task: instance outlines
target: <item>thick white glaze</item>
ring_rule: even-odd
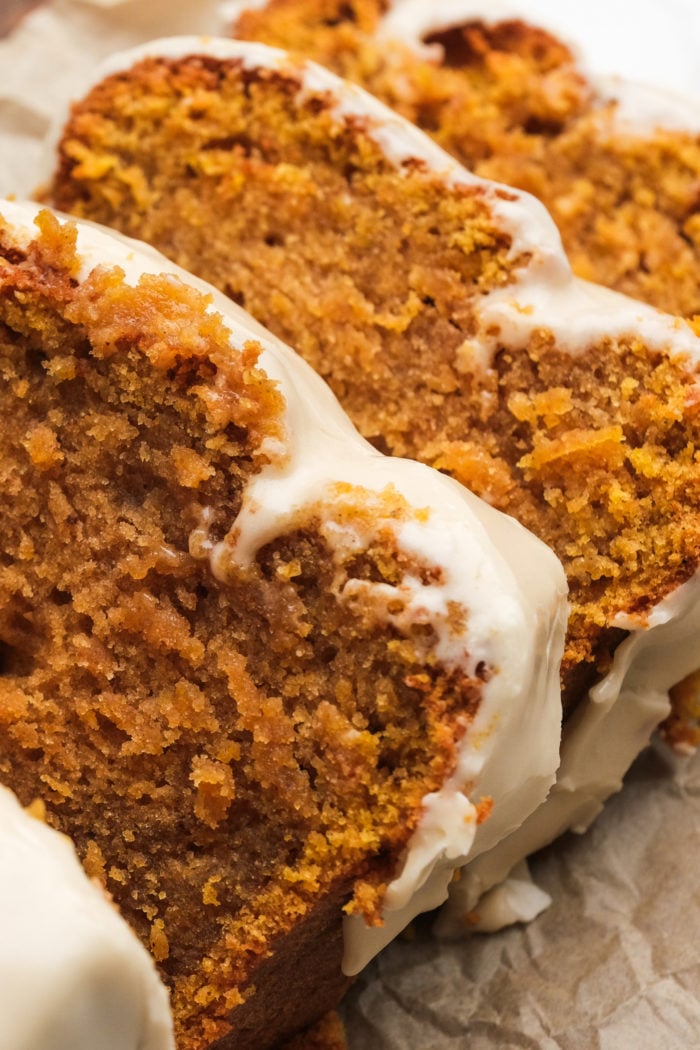
[[[322,507],[327,539],[344,551],[349,543],[364,543],[366,527],[334,520],[338,483],[358,486],[364,505],[377,501],[377,526],[394,528],[399,544],[426,564],[440,567],[440,579],[430,584],[408,574],[395,588],[375,587],[371,596],[380,617],[389,618],[387,605],[400,598],[404,607],[404,622],[429,622],[435,627],[434,657],[473,675],[482,661],[495,670],[483,687],[481,707],[460,748],[458,768],[442,790],[426,798],[426,815],[407,851],[404,866],[387,893],[387,906],[403,926],[422,907],[421,889],[426,883],[444,899],[452,869],[478,843],[496,841],[518,825],[546,797],[558,764],[561,710],[557,677],[566,619],[566,586],[561,566],[549,550],[516,523],[487,506],[455,482],[417,463],[384,457],[358,436],[327,387],[305,363],[231,302],[145,246],[82,222],[77,236],[82,280],[96,265],[119,266],[132,285],[145,273],[168,274],[206,292],[229,329],[234,350],[253,337],[264,347],[259,364],[278,382],[286,400],[286,455],[252,478],[244,493],[243,507],[224,546],[209,549],[213,572],[223,576],[230,558],[246,564],[263,544]],[[0,204],[17,244],[26,245],[31,236],[36,205]],[[374,951],[361,923],[360,948],[357,944],[358,923],[348,919],[348,972],[364,964]],[[381,516],[381,495],[388,486],[403,495],[414,511],[402,523]],[[485,793],[494,798],[494,809],[488,821],[476,829],[475,805]],[[466,627],[450,626],[448,605],[453,601],[467,610]],[[341,580],[338,597],[351,602],[356,581]]]
[[[597,96],[602,100],[615,103],[614,107],[599,109],[597,115],[597,130],[603,142],[606,135],[613,136],[627,135],[636,138],[652,135],[657,131],[680,132],[696,136],[700,133],[700,99],[696,96],[684,95],[642,82],[627,80],[619,76],[600,76],[592,80]],[[697,26],[698,38],[700,38],[700,25]]]
[[[4,1050],[96,1050],[175,1050],[167,993],[147,953],[99,888],[87,879],[70,841],[25,812],[12,793],[0,786],[0,1044]]]
[[[611,672],[592,689],[588,700],[575,710],[565,727],[562,744],[562,760],[556,783],[546,802],[514,833],[470,864],[459,881],[451,885],[449,901],[438,919],[437,931],[448,938],[468,929],[467,914],[480,909],[479,898],[505,878],[518,861],[548,843],[569,828],[582,833],[598,815],[605,800],[622,786],[622,777],[640,751],[648,744],[651,734],[669,710],[668,689],[698,667],[700,627],[700,572],[658,604],[644,623],[621,616],[616,623],[632,632],[617,649]]]
[[[435,931],[444,939],[462,939],[466,930],[473,933],[492,933],[518,922],[530,922],[551,905],[553,899],[535,883],[531,877],[527,860],[523,859],[517,863],[504,879],[482,895],[478,900],[478,908],[473,911],[459,911],[454,916],[455,904],[460,898],[451,890],[449,902],[439,913]]]
[[[494,290],[483,297],[480,306],[480,326],[472,341],[471,353],[487,366],[499,347],[522,347],[536,330],[543,329],[553,332],[559,347],[573,355],[584,353],[586,349],[608,341],[639,338],[651,349],[665,350],[671,355],[685,355],[695,364],[700,363],[700,341],[684,319],[664,314],[654,308],[599,285],[563,273],[545,253],[539,254],[535,249],[535,255],[513,284]]]

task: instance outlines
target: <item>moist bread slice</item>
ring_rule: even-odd
[[[387,938],[430,900],[443,898],[454,866],[519,825],[547,794],[558,760],[561,711],[558,684],[566,588],[558,561],[538,540],[448,479],[417,463],[387,459],[360,439],[319,377],[240,309],[145,246],[27,205],[0,203],[0,327],[3,413],[0,603],[0,782],[74,843],[87,875],[109,892],[123,918],[151,953],[170,994],[177,1050],[271,1047],[333,1007],[358,967],[379,946],[367,923]],[[45,1034],[31,1050],[56,1050],[58,1018],[74,1021],[71,1050],[103,1045],[100,1023],[113,1034],[115,1050],[164,1050],[163,1030],[149,1034],[139,1003],[122,1012],[116,991],[99,1005],[72,956],[55,968],[55,984],[23,983]],[[27,918],[11,927],[43,958],[61,958],[50,929],[33,927],[30,888],[0,865],[0,906]],[[10,973],[18,956],[17,938],[0,940],[0,968]],[[12,851],[23,821],[0,824],[0,853]],[[0,982],[2,1022],[13,1016],[12,981]],[[60,886],[47,892],[46,910],[63,907]]]

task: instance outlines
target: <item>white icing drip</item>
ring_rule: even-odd
[[[461,666],[471,675],[480,661],[495,664],[500,659],[490,641],[494,630],[490,590],[503,590],[504,581],[494,574],[489,550],[494,526],[488,508],[456,483],[440,475],[438,484],[420,463],[382,457],[363,443],[361,456],[349,456],[346,435],[334,435],[326,425],[322,437],[308,424],[294,429],[296,446],[293,459],[280,470],[271,467],[249,481],[243,506],[231,534],[212,551],[212,571],[225,580],[228,561],[246,565],[263,545],[296,523],[318,502],[333,500],[333,489],[339,481],[366,490],[370,477],[375,492],[363,492],[362,499],[371,506],[373,494],[389,487],[404,496],[410,504],[431,507],[426,521],[397,523],[383,516],[379,503],[373,520],[376,528],[389,525],[397,536],[399,547],[428,565],[440,565],[442,574],[436,582],[424,582],[408,572],[396,587],[350,579],[343,584],[343,597],[371,596],[379,619],[406,627],[412,623],[430,623],[437,636],[434,653],[447,667]],[[520,630],[521,596],[518,592],[510,596],[504,591],[499,598],[501,618],[506,629]],[[342,551],[349,546],[348,527],[337,528],[332,503],[323,507],[331,520],[322,526],[322,533]],[[470,600],[468,633],[451,626],[451,606],[459,606],[468,592]],[[359,534],[353,526],[355,544],[365,546],[372,533]],[[404,607],[399,613],[390,612],[396,601]],[[519,532],[510,537],[521,548]]]
[[[492,669],[475,719],[460,745],[457,768],[448,782],[426,802],[428,815],[409,845],[403,870],[389,889],[388,900],[405,905],[388,912],[388,923],[378,934],[383,944],[392,925],[404,925],[432,901],[443,900],[454,865],[478,843],[491,843],[514,828],[546,797],[558,763],[561,713],[558,676],[566,619],[566,587],[562,569],[553,554],[516,522],[492,509],[452,480],[417,463],[383,457],[358,436],[327,387],[305,363],[234,304],[149,248],[85,222],[77,228],[82,280],[97,265],[120,266],[131,285],[145,273],[168,274],[210,294],[211,306],[229,327],[234,350],[252,337],[262,344],[261,367],[278,382],[286,401],[287,458],[255,475],[246,486],[241,513],[232,525],[227,554],[248,563],[258,548],[294,524],[321,500],[331,523],[339,482],[361,487],[372,500],[391,487],[405,497],[410,506],[421,509],[420,517],[395,524],[398,544],[441,571],[435,581],[425,584],[408,575],[402,585],[415,613],[429,609],[436,613],[437,653],[471,674],[481,662]],[[371,958],[374,931],[366,931],[361,920],[346,920],[348,973]],[[0,212],[18,230],[17,242],[27,243],[26,229],[39,210],[38,206],[1,203]],[[473,824],[455,819],[455,799],[466,813],[486,793],[494,798],[493,812],[472,838]],[[451,601],[468,612],[462,633],[446,620]],[[212,569],[225,575],[221,548],[212,552]],[[205,519],[194,542],[206,556]],[[353,541],[335,533],[341,547]]]
[[[465,579],[463,574],[444,569],[439,580],[426,582],[407,570],[398,584],[389,584],[347,577],[342,565],[348,553],[366,549],[378,527],[388,524],[379,507],[373,517],[373,533],[368,529],[360,531],[345,524],[339,526],[331,518],[321,523],[320,532],[328,541],[340,566],[334,585],[335,592],[345,605],[352,607],[358,600],[366,616],[367,609],[373,609],[377,623],[393,625],[405,637],[416,623],[432,628],[433,634],[413,641],[426,659],[432,654],[448,669],[461,669],[474,677],[478,672],[475,660],[465,647],[464,624],[451,624],[452,611],[460,605]],[[402,524],[391,523],[401,551],[418,557],[422,564],[430,564],[441,541],[453,549],[442,551],[448,566],[460,565],[466,533],[460,536],[457,528],[445,537],[442,524],[428,520],[419,526],[410,521]],[[488,647],[488,635],[476,621],[480,611],[475,610],[470,614],[469,643],[471,647],[474,632],[478,638],[477,646],[483,659]]]
[[[356,974],[418,914],[444,903],[455,866],[461,867],[521,826],[523,811],[532,812],[546,796],[551,781],[544,767],[534,769],[524,741],[551,738],[561,731],[551,693],[558,690],[558,682],[552,682],[552,662],[561,651],[565,620],[547,622],[542,614],[549,584],[535,563],[529,561],[523,533],[511,532],[509,519],[500,516],[490,522],[490,535],[497,548],[507,557],[525,595],[531,598],[534,620],[529,624],[535,641],[532,652],[535,658],[520,672],[515,661],[509,665],[501,664],[501,673],[486,688],[501,690],[501,704],[482,705],[462,744],[457,769],[442,790],[429,798],[428,831],[414,835],[402,869],[386,892],[383,927],[367,928],[361,919],[353,916],[345,919],[345,941],[344,972]],[[470,818],[470,806],[488,797],[494,800],[493,813],[477,828]],[[438,829],[452,826],[460,831],[448,848]],[[413,880],[413,896],[409,898],[406,886]]]
[[[150,958],[100,889],[87,878],[68,839],[28,815],[10,792],[0,786],[0,898],[2,905],[0,948],[0,1017],[2,1050],[93,1050],[97,1044],[101,1050],[175,1050],[167,993]]]
[[[583,833],[599,813],[606,799],[621,788],[623,776],[669,710],[668,689],[698,667],[700,626],[700,572],[658,604],[645,625],[633,620],[619,621],[633,631],[615,651],[612,670],[592,689],[588,700],[577,707],[565,725],[562,743],[562,759],[556,783],[546,801],[515,832],[470,864],[459,881],[450,886],[450,899],[437,921],[437,932],[452,937],[458,927],[464,929],[464,914],[480,907],[479,898],[508,875],[518,861],[547,844],[569,828]]]
[[[671,355],[686,355],[694,366],[700,363],[700,340],[684,319],[667,315],[643,303],[601,286],[551,270],[548,258],[535,259],[514,284],[490,292],[481,299],[479,312],[480,328],[471,340],[476,361],[490,360],[499,347],[517,349],[524,346],[534,331],[543,330],[552,332],[559,348],[573,355],[582,353],[594,346],[614,340],[639,339],[652,349],[665,350]]]
[[[518,922],[530,922],[551,904],[552,898],[533,882],[526,860],[521,860],[505,880],[491,889],[479,900],[477,909],[460,915],[455,914],[456,910],[457,894],[453,898],[449,908],[443,909],[438,920],[440,936],[445,939],[462,939],[466,933],[491,933]]]
[[[599,98],[616,102],[615,108],[601,118],[607,122],[609,135],[627,134],[631,136],[647,135],[657,130],[689,133],[693,135],[700,133],[700,99],[688,97],[669,90],[644,83],[612,76],[593,78],[593,84]],[[601,121],[600,128],[601,137],[605,134],[606,126]]]

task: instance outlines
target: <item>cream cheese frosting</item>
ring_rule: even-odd
[[[88,880],[69,840],[28,814],[9,790],[0,787],[0,1006],[2,1050],[94,1050],[97,1044],[101,1050],[175,1050],[167,992],[156,972],[153,962],[98,886]]]
[[[426,896],[445,898],[452,871],[479,842],[491,843],[516,828],[547,794],[558,765],[561,711],[558,676],[566,619],[566,584],[560,564],[548,549],[513,520],[487,506],[455,482],[417,463],[383,457],[356,433],[327,387],[302,360],[226,298],[172,264],[152,249],[87,223],[78,223],[79,281],[97,266],[119,266],[132,286],[145,274],[164,274],[204,291],[230,331],[233,350],[252,338],[263,346],[259,364],[278,384],[285,398],[286,456],[276,458],[249,482],[224,549],[197,541],[198,551],[210,559],[213,573],[225,577],[230,558],[246,564],[261,546],[322,506],[330,545],[365,542],[362,529],[354,535],[333,515],[339,484],[352,486],[364,501],[377,499],[379,526],[395,528],[398,544],[426,564],[440,567],[436,581],[427,583],[408,574],[393,588],[377,588],[372,597],[380,615],[400,599],[406,620],[428,622],[435,628],[434,657],[471,675],[483,661],[494,671],[484,686],[479,712],[460,746],[457,768],[441,790],[425,798],[425,814],[408,847],[401,869],[387,892],[387,914],[404,926],[425,904]],[[17,246],[26,246],[33,234],[38,206],[5,202],[0,208]],[[347,919],[346,970],[354,972],[378,949],[363,924]],[[390,487],[421,512],[398,522],[381,517],[381,494]],[[492,816],[478,828],[476,804],[487,794],[494,799]],[[447,612],[455,601],[467,611],[466,626],[457,628]],[[1,940],[0,970],[12,965],[14,947]],[[352,581],[339,580],[339,600],[352,601]],[[131,1050],[131,1043],[121,1042],[114,1049]],[[133,938],[134,954],[142,950]]]
[[[448,938],[462,934],[474,909],[480,915],[482,895],[505,879],[518,861],[551,841],[569,828],[583,833],[599,813],[605,800],[622,787],[622,777],[638,753],[646,746],[655,727],[669,713],[668,689],[697,668],[700,630],[700,571],[658,604],[644,622],[620,616],[617,623],[631,631],[616,651],[612,669],[591,691],[588,701],[576,709],[565,725],[562,743],[562,760],[555,785],[546,802],[526,820],[517,831],[470,864],[459,881],[452,884],[449,899],[436,924],[437,932]],[[528,918],[516,912],[515,919]]]
[[[696,585],[688,583],[676,593],[686,595],[671,618],[679,627],[665,633],[670,645],[672,676],[641,678],[635,668],[643,666],[650,642],[619,646],[612,669],[567,724],[560,772],[550,797],[533,813],[532,794],[519,797],[519,785],[530,778],[517,767],[506,785],[502,777],[509,760],[486,761],[485,752],[507,753],[508,727],[485,735],[486,745],[474,748],[475,733],[465,742],[457,778],[476,784],[477,793],[500,798],[499,816],[478,827],[456,784],[446,785],[438,800],[427,799],[425,820],[416,834],[402,871],[386,892],[385,926],[368,931],[358,919],[346,920],[346,971],[355,973],[416,914],[442,902],[453,867],[467,865],[463,878],[454,884],[444,924],[474,907],[480,895],[504,879],[514,864],[568,828],[586,826],[599,810],[604,799],[619,788],[625,772],[668,710],[667,688],[698,666],[680,621],[696,614]],[[561,347],[574,355],[600,340],[640,337],[652,348],[700,362],[700,342],[686,322],[573,276],[556,227],[543,206],[530,195],[475,177],[411,125],[357,87],[343,82],[314,63],[297,64],[283,52],[258,43],[190,37],[165,39],[116,55],[100,68],[94,80],[127,69],[146,56],[174,59],[197,53],[298,74],[301,93],[322,91],[333,98],[337,117],[365,117],[365,129],[397,167],[412,158],[420,158],[446,185],[477,185],[511,237],[511,256],[528,258],[512,283],[480,297],[479,327],[463,354],[476,368],[487,368],[498,346],[523,346],[538,327],[552,331]],[[286,492],[287,479],[269,474],[255,482],[263,496],[256,503],[267,508],[258,524],[294,505]],[[659,626],[653,614],[647,623],[619,621],[636,638],[657,639]],[[450,17],[468,5],[455,3],[420,9],[425,20],[449,9]],[[515,718],[512,723],[511,757],[523,753]],[[518,815],[525,807],[533,815],[523,823]],[[314,475],[306,480],[311,494],[318,480]],[[427,595],[412,598],[414,612]],[[412,5],[396,4],[397,14]],[[488,722],[486,706],[479,715]],[[501,550],[510,546],[504,535]]]

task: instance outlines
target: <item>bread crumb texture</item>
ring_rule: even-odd
[[[274,970],[281,944],[295,940],[294,969],[315,974],[310,936],[333,980],[341,980],[339,960],[322,957],[326,926],[339,933],[343,905],[376,922],[384,888],[419,817],[423,795],[438,788],[454,767],[456,747],[478,705],[482,683],[445,670],[431,655],[430,626],[380,620],[359,587],[351,605],[340,600],[347,580],[389,583],[426,571],[387,528],[353,551],[330,551],[321,526],[330,518],[368,517],[365,495],[348,490],[336,504],[318,505],[242,570],[229,558],[224,581],[215,579],[201,541],[222,542],[237,516],[245,486],[286,438],[283,397],[256,363],[260,348],[252,342],[234,350],[230,331],[200,293],[168,276],[145,276],[132,287],[118,268],[98,267],[80,281],[72,227],[43,212],[33,243],[19,249],[7,228],[0,228],[0,359],[3,426],[0,591],[0,778],[52,826],[71,835],[88,873],[103,884],[156,960],[172,995],[180,1050],[201,1050],[231,1031],[232,1045],[262,1047],[334,1003],[283,995],[292,978]],[[236,1008],[257,998],[256,977],[266,964],[279,1009],[264,1009],[267,1027],[244,1038],[236,1029]],[[386,519],[408,517],[410,510],[391,492],[374,496]]]

